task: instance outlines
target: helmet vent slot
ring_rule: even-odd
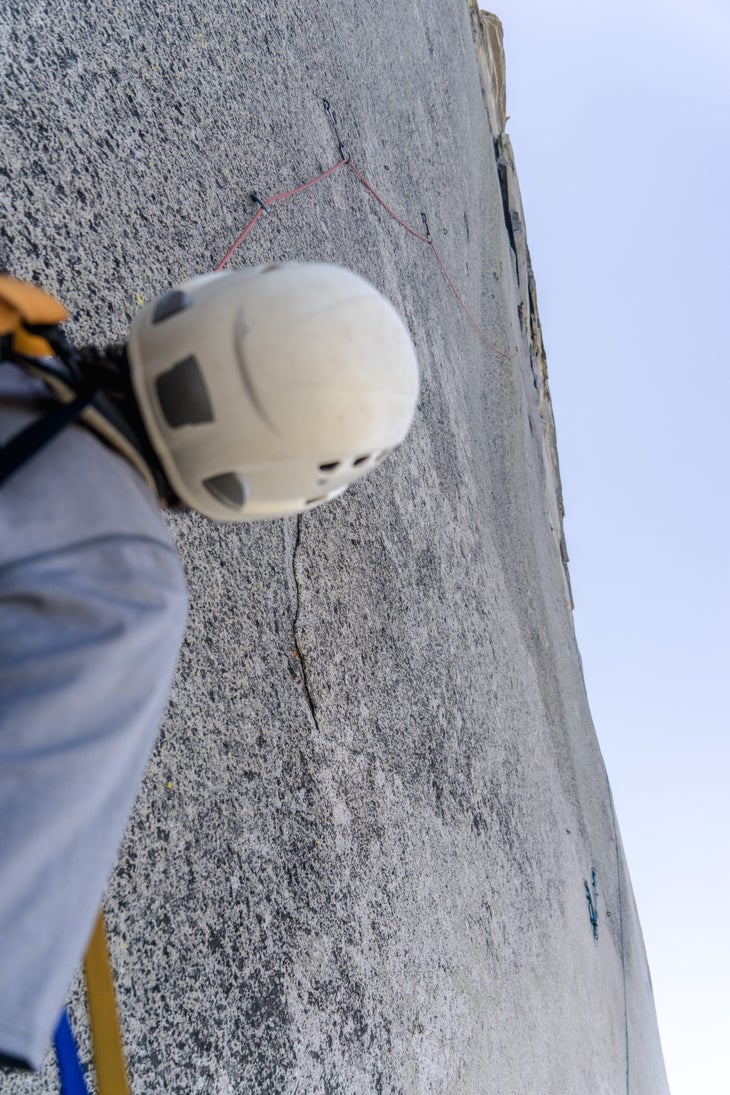
[[[334,461],[327,463],[323,463],[319,465],[319,470],[322,472],[330,472],[335,470],[339,467],[340,461]]]
[[[359,467],[370,459],[370,454],[356,457],[352,462],[352,467]]]
[[[192,306],[192,298],[185,292],[179,289],[170,291],[157,301],[153,315],[152,324],[154,325],[158,324],[187,309]]]
[[[157,394],[163,414],[169,425],[174,428],[191,425],[213,422],[214,417],[203,374],[195,357],[189,356],[158,377],[156,381]]]
[[[247,492],[245,480],[234,473],[225,473],[207,479],[203,481],[205,487],[216,500],[232,508],[239,509],[245,504]]]

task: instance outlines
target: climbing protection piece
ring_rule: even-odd
[[[588,907],[589,917],[593,930],[594,939],[598,941],[598,902],[597,875],[594,868],[591,873],[592,890],[588,883],[584,880],[585,891]]]

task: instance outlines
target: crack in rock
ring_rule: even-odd
[[[302,684],[304,694],[313,720],[319,732],[320,728],[316,711],[309,684],[305,657],[299,642],[299,622],[301,607],[301,591],[296,562],[301,538],[302,520],[301,513],[297,518],[296,534],[292,558],[292,570],[296,596],[294,617],[292,627],[292,646],[290,652],[292,656],[289,660],[289,671],[293,679]]]

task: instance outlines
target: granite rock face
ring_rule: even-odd
[[[117,7],[15,0],[5,17],[0,48],[7,111],[1,126],[7,259],[14,274],[38,279],[68,304],[76,339],[120,339],[140,302],[217,262],[255,210],[249,196],[293,189],[339,159],[338,146],[321,100],[329,99],[354,162],[400,216],[420,231],[423,216],[449,275],[485,339],[472,328],[428,246],[406,233],[346,168],[262,216],[234,263],[314,258],[347,264],[383,289],[410,325],[424,376],[417,418],[407,442],[381,468],[328,507],[277,523],[226,528],[188,514],[169,517],[189,576],[191,617],[170,704],[110,886],[106,906],[133,1092],[151,1093],[449,1093],[504,1095],[657,1095],[667,1090],[641,933],[603,765],[590,717],[572,623],[555,436],[535,291],[511,146],[505,134],[504,70],[499,23],[463,1],[382,0],[369,4],[163,0]],[[7,1095],[36,1095],[59,1090],[52,1055],[38,1077],[1,1078]],[[74,986],[71,1011],[85,1057],[90,1057],[81,981]]]
[[[485,97],[490,127],[495,138],[501,136],[504,132],[507,120],[506,89],[506,70],[502,24],[496,15],[479,10],[476,0],[467,0],[473,24],[483,91]]]

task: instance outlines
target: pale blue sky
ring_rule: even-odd
[[[726,927],[730,896],[727,844],[730,840],[728,712],[730,590],[728,490],[730,308],[728,304],[730,129],[730,4],[725,0],[602,2],[509,0],[495,9],[505,28],[509,130],[514,145],[537,284],[558,433],[577,629],[593,716],[611,781],[649,957],[671,1095],[715,1095],[729,1091],[727,1041],[730,1030],[730,944]]]

